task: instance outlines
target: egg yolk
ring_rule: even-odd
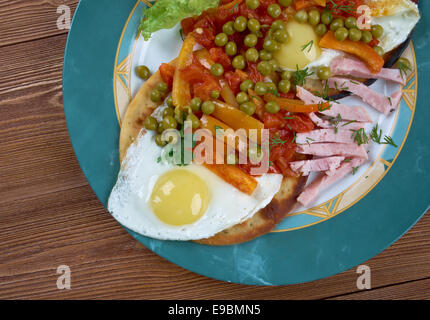
[[[207,210],[209,199],[209,193],[207,185],[200,177],[193,173],[186,170],[173,170],[159,177],[154,187],[150,200],[153,211],[158,218],[163,222],[170,225],[179,226],[190,224],[199,220]]]
[[[288,23],[286,27],[289,37],[288,41],[280,46],[280,49],[274,56],[280,66],[285,68],[297,70],[295,69],[303,69],[310,63],[318,59],[321,54],[321,50],[319,46],[319,39],[312,26],[306,23],[300,23],[294,20],[293,20]]]

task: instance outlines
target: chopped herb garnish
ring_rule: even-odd
[[[297,71],[296,70],[293,74],[294,82],[296,85],[303,86],[306,82],[306,78],[314,74],[312,72],[309,73],[309,69],[308,68],[302,69],[304,70],[299,70],[298,65],[296,65]]]
[[[184,42],[185,39],[185,36],[184,35],[182,27],[179,31],[181,38]]]
[[[301,51],[306,51],[304,50],[308,49],[307,52],[309,53],[311,50],[313,46],[314,41],[312,40],[310,41],[301,47]]]
[[[343,124],[342,127],[346,126],[353,123],[358,122],[357,120],[353,120],[349,121]]]
[[[379,144],[384,144],[391,145],[397,148],[399,146],[397,146],[392,138],[392,137],[385,135],[384,140],[385,141],[381,141],[382,137],[382,131],[383,130],[379,129],[378,124],[372,129],[370,136],[370,139],[375,142]]]
[[[352,169],[352,173],[354,176],[357,171],[358,171],[359,167],[353,167]]]
[[[342,162],[348,163],[352,161],[352,159],[350,158],[348,159],[344,159],[344,161]]]
[[[324,101],[320,101],[318,104],[318,108],[319,112],[322,112],[330,109],[332,105],[330,104],[326,107],[324,107],[325,102]]]
[[[412,71],[410,67],[406,64],[404,64],[401,60],[401,59],[397,62],[397,66],[401,73],[402,77],[406,78],[407,74],[408,71]]]
[[[356,14],[356,10],[353,2],[351,1],[348,2],[348,4],[339,3],[339,4],[336,3],[332,0],[330,0],[332,6],[330,10],[330,12],[334,12],[336,10],[342,11],[351,15],[355,15]]]
[[[157,163],[161,163],[162,159],[160,155],[157,159]]]
[[[385,135],[383,144],[391,145],[395,147],[396,148],[398,147],[394,142],[392,138],[393,137],[387,136],[386,137]]]
[[[350,130],[353,132],[352,136],[354,140],[354,142],[356,142],[358,146],[361,146],[363,144],[367,144],[369,141],[369,139],[364,129],[362,127],[361,129],[355,130]]]
[[[390,104],[391,107],[392,105],[392,101],[391,97],[388,97],[388,100]]]

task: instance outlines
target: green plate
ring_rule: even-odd
[[[427,128],[430,111],[424,101],[429,101],[430,65],[427,59],[430,46],[427,36],[430,19],[430,3],[422,1],[420,9],[423,16],[414,34],[413,43],[409,48],[410,59],[415,60],[418,72],[410,76],[404,90],[404,97],[397,113],[393,116],[392,135],[395,140],[403,143],[397,148],[385,147],[379,151],[374,163],[363,169],[353,183],[323,200],[316,207],[304,208],[287,217],[275,231],[248,243],[234,246],[218,247],[209,247],[189,242],[160,241],[144,237],[128,230],[133,237],[159,255],[184,268],[209,277],[231,282],[256,285],[281,285],[307,282],[337,274],[362,263],[380,253],[405,233],[429,209],[430,155],[430,132]],[[141,11],[148,1],[125,0],[121,1],[103,0],[97,1],[81,0],[76,11],[66,48],[63,75],[64,101],[67,124],[74,149],[82,169],[98,198],[105,206],[118,174],[119,166],[118,145],[121,115],[138,84],[133,78],[132,68],[137,39],[137,27]]]

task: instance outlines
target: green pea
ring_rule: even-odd
[[[260,5],[260,4],[259,0],[246,0],[246,5],[249,9],[253,10],[257,9]]]
[[[373,40],[373,36],[371,32],[368,30],[364,30],[363,32],[362,30],[362,34],[361,41],[367,44],[368,43],[372,41]]]
[[[345,23],[345,27],[349,29],[356,28],[357,26],[357,22],[356,18],[352,17],[348,17],[347,19],[346,17]]]
[[[244,32],[247,27],[247,20],[244,16],[240,16],[238,17],[237,17],[234,23],[234,29],[239,32]]]
[[[215,110],[215,104],[211,101],[205,101],[202,105],[201,110],[202,108],[202,112],[206,115],[209,115],[213,113]]]
[[[399,67],[400,65],[402,70],[403,69],[406,73],[406,71],[410,71],[412,70],[412,66],[410,61],[408,59],[404,58],[400,58],[397,62],[397,66]]]
[[[152,101],[156,103],[160,103],[162,99],[162,94],[157,90],[152,90],[150,96],[151,101]]]
[[[249,101],[250,100],[248,94],[244,92],[239,92],[236,97],[236,101],[240,104],[239,105]]]
[[[189,114],[186,119],[186,121],[192,122],[192,128],[195,129],[199,128],[200,126],[200,120],[193,114]]]
[[[250,102],[246,102],[240,105],[240,110],[247,114],[248,115],[253,115],[255,112],[256,108],[254,103]]]
[[[245,37],[244,42],[245,46],[250,47],[255,47],[258,41],[258,37],[254,34],[249,34]]]
[[[336,19],[330,24],[330,30],[334,32],[338,29],[344,27],[344,20],[340,18]]]
[[[243,92],[247,93],[249,88],[250,89],[252,90],[254,87],[254,85],[253,81],[248,79],[248,80],[243,81],[240,86],[240,90]]]
[[[156,89],[161,93],[166,94],[168,92],[169,88],[167,84],[168,83],[162,82],[161,82],[157,84]]]
[[[163,147],[167,145],[167,142],[163,140],[162,135],[163,134],[159,134],[155,136],[155,141],[158,146]]]
[[[286,70],[282,72],[281,75],[281,79],[284,80],[291,80],[293,76],[293,72],[291,71]]]
[[[171,95],[166,99],[166,100],[165,102],[168,107],[173,108],[174,108],[173,99]]]
[[[308,13],[304,10],[300,10],[295,14],[295,18],[298,22],[303,23],[304,23],[308,21]]]
[[[271,66],[271,68],[272,72],[277,70],[278,68],[278,64],[276,60],[274,59],[270,60],[268,62]]]
[[[308,15],[309,17],[309,23],[313,26],[317,26],[320,22],[321,18],[321,14],[320,13],[318,10],[314,9],[315,10],[311,10]]]
[[[211,74],[218,77],[223,75],[224,71],[224,69],[222,65],[220,64],[214,64],[213,66],[212,64],[210,71],[211,69]]]
[[[162,113],[163,118],[167,116],[174,116],[174,109],[170,108],[165,108]]]
[[[274,21],[271,27],[271,29],[276,31],[277,30],[282,29],[286,29],[286,28],[285,24],[283,20],[277,20],[275,21]]]
[[[371,28],[371,30],[373,37],[377,39],[381,38],[384,32],[384,30],[382,26],[380,25],[373,25]]]
[[[273,52],[275,52],[279,50],[279,44],[275,41],[269,38],[267,38],[264,42],[263,47],[266,51]]]
[[[272,4],[268,7],[267,11],[270,16],[274,18],[278,18],[282,12],[282,10],[278,4]]]
[[[160,134],[164,132],[164,129],[161,121],[159,124],[158,122],[158,127],[156,131]]]
[[[349,34],[348,29],[347,29],[343,27],[339,27],[335,32],[335,38],[339,41],[345,41]]]
[[[248,150],[248,156],[250,160],[254,163],[257,163],[262,161],[263,157],[263,153],[261,149],[261,147],[255,146],[251,147],[250,145],[250,147]]]
[[[326,25],[324,24],[319,24],[315,29],[316,34],[321,37],[326,34],[328,30]]]
[[[259,55],[259,53],[257,49],[253,48],[250,48],[246,51],[245,56],[246,60],[251,62],[255,62],[258,61]]]
[[[217,46],[222,47],[226,45],[228,41],[228,37],[227,34],[223,33],[218,33],[220,34],[217,34],[214,41]]]
[[[268,51],[264,50],[260,51],[260,59],[263,61],[267,61],[272,59],[273,57],[272,53]]]
[[[227,43],[225,47],[225,51],[227,55],[232,56],[236,55],[237,51],[237,46],[235,42],[231,41]]]
[[[278,0],[278,2],[279,2],[281,6],[286,7],[290,6],[292,2],[292,0]]]
[[[235,32],[234,26],[234,22],[232,21],[230,21],[224,24],[222,30],[224,31],[222,32],[226,34],[227,35],[233,35]]]
[[[262,82],[258,82],[255,84],[255,88],[254,90],[257,95],[262,96],[267,93],[267,88],[266,83]]]
[[[149,78],[151,75],[151,73],[148,67],[144,66],[140,66],[136,68],[137,75],[141,78],[145,80],[149,79]]]
[[[177,126],[177,122],[175,118],[172,116],[168,115],[163,118],[162,125],[165,130],[170,129],[175,129]]]
[[[202,103],[202,99],[197,97],[196,97],[192,99],[190,103],[190,106],[193,112],[198,112],[200,110]]]
[[[238,164],[239,161],[237,156],[233,151],[232,153],[228,153],[226,157],[226,163],[229,165],[234,165]]]
[[[261,26],[260,22],[256,19],[250,19],[247,24],[248,28],[250,32],[255,33],[259,31],[261,27]]]
[[[384,51],[382,47],[378,46],[377,46],[373,48],[380,56],[383,56],[384,55]]]
[[[184,123],[185,113],[182,109],[183,108],[178,107],[176,108],[175,109],[175,119],[179,124],[183,124]]]
[[[279,112],[280,108],[279,104],[275,101],[271,101],[267,103],[266,102],[265,109],[268,113],[274,114],[278,112]]]
[[[359,29],[355,28],[351,28],[349,31],[349,38],[350,40],[355,42],[360,41],[362,37],[362,33]]]
[[[318,70],[317,74],[319,78],[319,79],[324,80],[328,80],[331,76],[331,71],[329,67],[320,67]]]
[[[242,55],[238,55],[233,59],[232,64],[233,68],[243,70],[241,69],[245,69],[246,65],[246,63],[245,59]]]
[[[215,90],[211,91],[211,98],[214,99],[218,99],[220,96],[220,92],[218,90]]]
[[[158,126],[158,122],[157,121],[154,117],[150,116],[145,119],[145,127],[147,130],[151,130],[153,131],[157,130]]]
[[[267,92],[274,93],[275,93],[279,90],[277,90],[277,85],[276,87],[275,83],[271,82],[266,82],[266,84]]]
[[[331,23],[333,19],[333,17],[330,11],[328,10],[324,10],[321,15],[321,22],[326,25],[332,24]]]
[[[271,74],[272,72],[272,65],[267,61],[262,61],[257,65],[257,69],[262,75],[267,76]]]
[[[288,32],[286,30],[280,29],[274,32],[274,38],[277,42],[282,43],[286,43],[288,41],[289,37]]]
[[[290,91],[291,87],[291,82],[288,80],[281,80],[278,84],[278,90],[282,93],[288,93]]]

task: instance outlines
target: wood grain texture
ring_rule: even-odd
[[[430,218],[428,214],[412,229],[390,248],[366,263],[372,270],[372,290],[359,291],[356,286],[357,275],[354,269],[332,277],[306,284],[277,287],[256,287],[225,283],[199,276],[172,264],[154,254],[134,240],[110,216],[96,198],[81,172],[69,140],[63,111],[61,87],[62,59],[67,34],[53,30],[52,22],[56,6],[64,1],[0,1],[0,45],[9,44],[0,48],[0,288],[0,299],[331,299],[430,299]],[[70,266],[72,274],[72,290],[62,292],[56,288],[56,267],[64,264]],[[4,19],[15,24],[16,28],[25,28],[20,18],[34,23],[32,35],[20,35],[10,27],[5,28]]]

